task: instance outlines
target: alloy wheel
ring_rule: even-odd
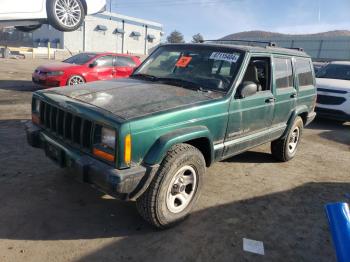
[[[76,0],[56,0],[54,7],[54,11],[57,18],[60,22],[62,24],[67,27],[71,28],[74,27],[79,24],[80,21],[82,16],[82,11],[78,1]]]

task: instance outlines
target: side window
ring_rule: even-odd
[[[313,75],[312,71],[311,62],[309,59],[301,58],[296,58],[296,62],[295,65],[296,69],[296,73],[298,76],[298,80],[299,88],[306,87],[314,84]]]
[[[136,65],[136,63],[131,59],[133,58],[127,57],[120,56],[116,57],[116,66],[119,67],[135,67]]]
[[[294,86],[293,83],[293,79],[292,60],[289,58],[274,58],[275,72],[276,88],[278,89],[289,88]]]
[[[96,61],[97,66],[100,67],[113,67],[113,56],[105,56],[98,58]]]
[[[256,83],[258,86],[258,91],[267,91],[271,90],[271,59],[268,57],[253,57],[250,61],[245,73],[243,80],[243,81],[252,82]]]

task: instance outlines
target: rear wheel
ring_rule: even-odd
[[[187,144],[180,144],[175,146],[168,152],[151,184],[144,194],[137,200],[137,208],[141,216],[152,225],[159,228],[165,228],[170,227],[184,220],[189,214],[197,200],[201,189],[203,176],[205,172],[206,166],[204,158],[200,151],[196,148]]]
[[[78,75],[74,75],[72,76],[71,76],[67,82],[67,85],[70,86],[78,85],[86,83],[85,82],[85,81],[83,77]]]
[[[301,138],[301,137],[303,130],[303,122],[302,118],[298,116],[294,121],[294,122],[286,137],[285,138],[276,140],[271,143],[271,151],[273,156],[277,159],[284,162],[288,161],[295,157]]]
[[[58,30],[63,31],[73,31],[79,28],[82,24],[85,18],[85,10],[81,0],[47,0],[47,10],[48,20],[50,24]]]

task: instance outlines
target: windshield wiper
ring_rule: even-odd
[[[212,91],[209,90],[204,88],[200,85],[194,82],[182,79],[176,78],[158,78],[157,81],[161,81],[173,83],[185,88],[189,88],[194,90],[208,93]]]
[[[149,74],[139,73],[138,74],[134,74],[129,77],[136,78],[137,78],[145,80],[148,80],[155,81],[159,79],[155,76]]]

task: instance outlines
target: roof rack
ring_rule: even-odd
[[[261,41],[247,40],[239,39],[241,40],[236,39],[232,40],[228,40],[226,39],[224,40],[204,40],[200,41],[200,43],[209,42],[241,42],[252,43],[261,44],[265,44],[270,47],[276,47],[276,43],[275,42],[267,41]]]
[[[302,48],[297,47],[295,48],[286,48],[289,49],[293,50],[302,51],[303,53],[304,49]]]

